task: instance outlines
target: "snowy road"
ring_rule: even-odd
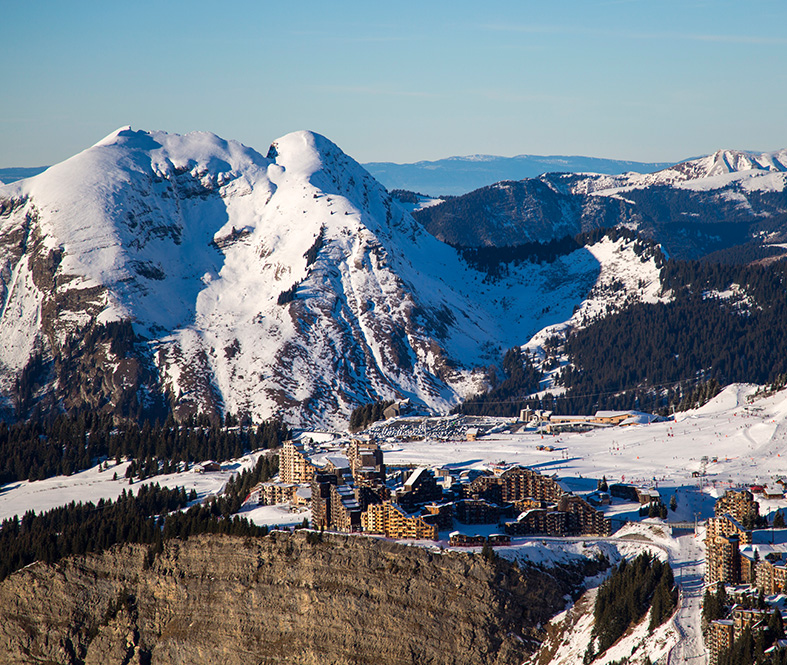
[[[691,534],[677,538],[678,547],[671,552],[671,563],[680,591],[679,608],[672,620],[679,637],[678,643],[670,650],[667,661],[668,665],[677,665],[683,663],[689,663],[700,665],[707,663],[707,656],[703,641],[701,629],[701,606],[703,594],[704,574],[704,551],[698,538]]]
[[[624,659],[633,665],[642,665],[647,662],[675,665],[681,664],[706,665],[707,659],[701,632],[701,604],[703,592],[704,554],[702,543],[691,534],[673,538],[668,529],[656,521],[649,524],[629,524],[615,536],[604,538],[585,537],[581,539],[583,545],[608,543],[614,545],[622,556],[631,559],[643,551],[658,552],[670,562],[680,591],[679,607],[671,620],[651,631],[647,615],[614,645],[593,661],[594,665],[611,665]],[[590,590],[583,601],[577,605],[578,613],[572,609],[553,618],[553,634],[558,638],[546,640],[541,651],[529,663],[536,663],[548,658],[551,665],[575,665],[583,660],[592,635],[594,590]],[[577,538],[541,538],[545,542],[576,544]]]

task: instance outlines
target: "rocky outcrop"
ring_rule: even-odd
[[[579,570],[556,576],[476,554],[438,552],[362,537],[274,533],[260,540],[208,535],[169,543],[150,565],[146,546],[125,545],[100,554],[67,559],[51,566],[36,562],[0,583],[0,663],[129,664],[220,663],[224,665],[291,663],[313,664],[342,663],[406,664],[519,663],[535,648],[535,627],[563,608],[566,597],[583,578]]]

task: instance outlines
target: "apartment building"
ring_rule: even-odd
[[[257,503],[261,505],[274,505],[286,503],[293,503],[295,500],[295,495],[298,485],[292,483],[276,482],[262,482],[253,488],[252,493],[257,493]]]
[[[574,496],[563,496],[557,504],[550,504],[544,508],[532,508],[522,512],[516,521],[505,523],[505,532],[510,535],[552,535],[556,536],[579,535],[587,535],[606,536],[611,533],[611,522],[581,498]]]
[[[710,665],[716,665],[719,660],[719,655],[722,650],[729,649],[732,645],[734,637],[734,625],[731,619],[712,620],[708,626],[707,643],[710,657],[709,660]]]
[[[311,509],[312,513],[311,526],[316,529],[329,529],[331,526],[331,487],[340,482],[340,477],[335,474],[327,473],[316,473],[311,482]]]
[[[759,504],[755,501],[751,492],[747,490],[734,490],[730,489],[725,492],[725,494],[716,501],[714,508],[715,515],[719,517],[726,514],[729,515],[740,523],[745,523],[749,518],[759,516]]]
[[[279,476],[282,483],[290,483],[303,484],[310,483],[314,476],[315,468],[309,460],[308,455],[302,443],[294,441],[284,441],[280,454],[279,469]]]
[[[345,532],[357,532],[361,530],[361,518],[362,512],[356,499],[353,487],[345,484],[343,485],[330,485],[330,523],[329,528],[336,531]]]
[[[569,532],[581,535],[607,536],[611,534],[611,523],[602,513],[594,508],[579,496],[565,495],[559,499],[556,510],[567,513],[567,527]]]
[[[498,503],[502,502],[511,503],[529,498],[534,500],[557,501],[565,493],[553,477],[543,475],[525,467],[517,466],[508,469],[497,475],[483,475],[472,481],[464,494],[469,498],[482,498]]]
[[[755,581],[757,588],[770,595],[780,593],[787,590],[787,553],[769,553],[755,564]]]
[[[483,499],[463,499],[454,503],[454,513],[457,520],[464,524],[497,524],[501,515],[501,509],[498,505],[489,502]]]
[[[739,539],[740,545],[752,544],[752,532],[744,528],[738,520],[728,513],[721,516],[707,519],[706,534],[706,539],[722,535],[738,535]]]
[[[368,506],[367,510],[361,515],[361,525],[364,531],[398,539],[421,539],[438,540],[437,515],[432,514],[422,515],[409,515],[399,506],[387,501],[380,504]]]
[[[705,541],[706,551],[706,584],[712,584],[716,583],[737,584],[741,581],[740,537],[736,534],[722,534],[706,537]]]
[[[382,450],[376,442],[364,441],[353,439],[348,446],[347,453],[352,474],[356,484],[366,484],[385,483],[386,473]]]

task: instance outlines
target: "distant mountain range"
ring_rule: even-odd
[[[671,163],[650,163],[576,156],[552,156],[520,155],[513,157],[505,157],[485,155],[454,157],[433,161],[424,161],[408,164],[399,164],[388,162],[373,162],[362,165],[389,190],[403,189],[433,196],[450,195],[459,195],[500,181],[532,178],[548,172],[558,172],[616,174],[627,172],[648,173],[669,167]]]
[[[44,166],[38,167],[18,167],[0,168],[0,183],[11,183],[21,179],[35,176],[44,171],[48,167]]]
[[[620,175],[549,173],[530,179],[500,182],[442,202],[427,201],[427,206],[413,212],[415,216],[436,238],[461,246],[496,246],[545,241],[594,229],[621,226],[631,228],[661,244],[671,257],[696,258],[742,245],[761,247],[787,242],[787,150],[759,154],[740,151],[724,150],[647,174],[629,173]]]

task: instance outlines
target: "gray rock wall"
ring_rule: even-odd
[[[210,535],[166,543],[164,551],[147,567],[145,546],[123,545],[102,554],[68,559],[53,565],[37,563],[15,573],[0,585],[0,663],[168,664],[233,665],[288,663],[319,665],[330,663],[406,664],[521,663],[536,644],[532,641],[535,626],[563,608],[566,595],[581,578],[580,572],[555,576],[532,569],[521,570],[505,561],[484,559],[480,554],[444,554],[363,537],[326,536],[321,542],[308,542],[305,532],[292,536],[276,532],[259,540]]]

